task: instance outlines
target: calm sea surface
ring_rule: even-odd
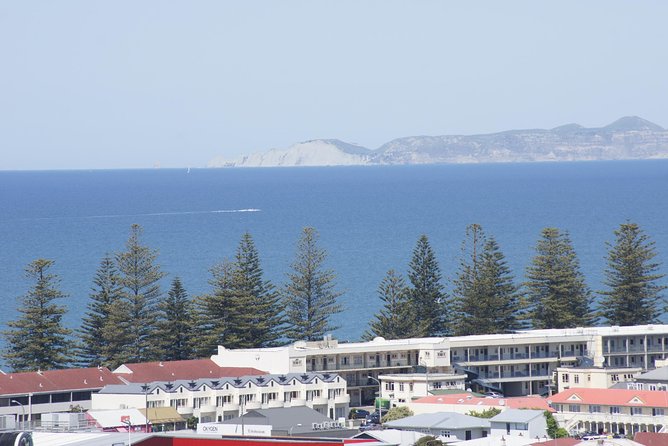
[[[256,169],[131,170],[87,171],[0,172],[0,328],[16,316],[17,299],[30,285],[23,276],[24,265],[39,257],[54,259],[69,310],[64,322],[70,327],[77,327],[86,304],[94,274],[103,255],[122,250],[133,222],[144,226],[144,242],[160,251],[159,262],[169,275],[163,284],[166,290],[171,277],[179,275],[191,295],[208,292],[209,267],[232,255],[243,232],[249,231],[255,239],[267,278],[281,285],[294,255],[295,243],[303,226],[314,226],[321,234],[321,246],[329,252],[328,266],[335,271],[345,311],[334,319],[340,327],[333,335],[341,339],[358,339],[380,305],[375,289],[390,267],[404,273],[418,235],[426,233],[438,255],[448,290],[454,275],[466,224],[477,223],[497,238],[518,280],[522,279],[542,227],[553,226],[569,231],[590,287],[600,289],[607,241],[612,240],[614,228],[628,219],[639,223],[656,242],[664,272],[668,271],[668,161],[538,164]]]

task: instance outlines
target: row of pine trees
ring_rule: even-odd
[[[71,332],[60,323],[66,309],[55,301],[66,297],[58,288],[59,278],[50,272],[54,261],[39,258],[25,269],[33,287],[21,298],[20,315],[4,332],[6,347],[2,357],[14,371],[61,368],[73,365],[115,367],[123,363],[187,359],[210,356],[220,344],[230,348],[269,347],[296,340],[316,340],[336,328],[330,319],[341,310],[334,272],[325,268],[326,252],[318,246],[318,233],[312,228],[303,229],[285,284],[278,288],[264,278],[259,255],[250,233],[243,234],[233,259],[211,268],[210,293],[191,299],[178,277],[173,278],[168,294],[161,291],[160,282],[166,276],[157,262],[157,252],[141,243],[142,228],[134,224],[124,250],[103,258],[95,275],[87,309],[79,328]],[[594,305],[594,293],[587,287],[568,233],[545,227],[536,246],[536,254],[526,270],[524,283],[517,283],[496,240],[475,223],[467,227],[459,268],[447,294],[437,259],[426,235],[420,237],[412,254],[406,279],[394,270],[389,270],[377,289],[383,305],[364,334],[365,339],[381,336],[390,339],[433,336],[506,333],[525,328],[565,328],[595,325],[598,321],[614,325],[632,325],[657,322],[665,307],[659,270],[654,244],[636,223],[626,222],[615,231],[615,242],[608,245],[605,291],[599,291],[598,307]]]

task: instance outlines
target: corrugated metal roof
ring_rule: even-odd
[[[536,418],[544,416],[544,411],[540,410],[509,409],[508,409],[495,416],[490,419],[491,422],[499,422],[524,423],[528,423]]]
[[[44,393],[51,393],[55,391],[66,391],[70,390],[79,391],[99,389],[109,384],[123,384],[121,380],[105,367],[98,368],[85,368],[54,370],[32,372],[10,373],[0,376],[0,395],[19,395],[31,393],[35,394]]]
[[[490,424],[489,420],[452,412],[439,412],[435,413],[422,414],[404,418],[397,420],[384,423],[385,426],[392,428],[406,428],[429,429],[447,429],[482,428],[489,428]]]

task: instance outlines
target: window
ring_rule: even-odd
[[[361,365],[363,361],[363,357],[361,356],[354,356],[353,361],[354,364],[357,365]]]
[[[183,398],[185,399],[174,399],[170,401],[170,407],[177,408],[182,407],[186,407],[187,405],[187,399]]]
[[[404,389],[404,383],[399,383],[399,391],[402,391],[403,393]]]
[[[445,437],[450,437],[451,435],[451,431],[447,430],[441,430],[440,432],[440,436]]]
[[[613,414],[619,414],[620,412],[620,407],[618,406],[611,406],[610,409],[610,413]]]
[[[590,405],[589,408],[589,412],[592,413],[600,413],[602,412],[601,407],[600,405]]]
[[[217,396],[216,399],[216,405],[219,407],[224,406],[222,405],[231,403],[231,395],[225,395],[221,396]]]
[[[160,401],[148,401],[148,408],[152,408],[163,407],[164,405],[164,401]]]
[[[652,411],[652,415],[655,416],[664,416],[665,413],[664,408],[653,408]]]
[[[341,364],[344,365],[348,365],[349,363],[348,357],[346,356],[345,356],[341,358]]]
[[[278,394],[276,393],[263,393],[262,396],[262,403],[265,404],[269,403],[270,401],[274,401],[278,399]]]
[[[619,375],[617,374],[612,374],[611,377],[611,381],[615,382],[619,381]]]
[[[414,384],[413,383],[409,383],[409,391],[412,392],[413,392],[413,388]]]
[[[630,410],[630,414],[633,415],[642,415],[642,407],[631,407]]]
[[[571,404],[570,406],[569,404],[569,412],[580,412],[580,405],[575,405]]]
[[[292,391],[288,392],[284,392],[284,401],[287,402],[291,401],[293,399],[298,399],[299,397],[299,392],[297,391]]]
[[[321,394],[321,390],[307,390],[306,395],[306,399],[307,401],[311,401],[316,398],[320,398]]]
[[[573,378],[574,378],[574,384],[579,384],[579,375],[575,374]]]
[[[562,382],[564,383],[568,383],[569,381],[569,374],[564,373],[563,375],[562,373]]]
[[[333,399],[342,395],[343,391],[339,388],[340,389],[330,389],[328,392],[328,397],[329,399]]]
[[[193,399],[193,407],[196,408],[200,408],[205,405],[209,405],[210,401],[210,397],[199,397]]]

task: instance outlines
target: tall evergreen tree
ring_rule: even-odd
[[[448,330],[446,316],[448,310],[446,298],[441,281],[440,269],[434,253],[426,235],[422,235],[418,240],[410,262],[408,276],[410,281],[409,296],[415,325],[410,337],[423,337],[447,334]]]
[[[229,332],[233,324],[232,318],[238,311],[235,307],[237,301],[234,297],[233,284],[233,279],[235,272],[235,265],[229,261],[225,261],[211,269],[212,278],[208,281],[212,287],[212,292],[198,297],[196,301],[197,326],[196,330],[198,339],[196,351],[198,357],[210,356],[220,344],[228,347],[230,339]]]
[[[467,227],[467,242],[463,246],[464,255],[461,262],[458,277],[455,281],[454,300],[458,323],[453,328],[456,335],[468,335],[506,333],[522,328],[519,317],[522,312],[522,302],[511,272],[497,243],[493,237],[486,237],[480,226],[476,224]]]
[[[16,372],[65,368],[72,360],[72,344],[69,338],[71,331],[62,325],[62,317],[67,310],[54,302],[67,296],[58,289],[59,278],[54,274],[48,272],[55,262],[45,259],[37,259],[29,264],[25,269],[26,277],[34,283],[26,294],[20,298],[19,318],[8,322],[10,329],[4,332],[6,348],[3,356],[9,366]]]
[[[157,344],[155,337],[157,317],[157,309],[161,298],[160,281],[165,275],[156,263],[157,257],[157,251],[141,244],[142,227],[134,223],[131,228],[131,234],[127,242],[125,251],[116,254],[116,262],[121,275],[122,294],[125,301],[125,308],[128,324],[130,343],[119,359],[123,362],[144,362],[158,359],[158,351],[154,348]]]
[[[122,340],[111,326],[111,314],[113,304],[122,298],[120,280],[113,258],[106,256],[102,259],[93,281],[93,287],[84,317],[80,328],[77,332],[79,337],[78,360],[81,365],[86,367],[101,366],[113,367],[112,358],[125,347]]]
[[[282,309],[279,302],[279,295],[270,281],[264,280],[259,255],[250,233],[244,233],[237,249],[234,267],[233,284],[234,296],[237,300],[233,308],[237,310],[230,328],[236,340],[235,348],[254,348],[274,346],[282,335]]]
[[[314,228],[307,227],[303,230],[302,235],[298,243],[296,257],[291,266],[291,272],[287,273],[288,281],[282,291],[284,304],[286,311],[286,320],[287,326],[286,337],[291,340],[319,340],[326,332],[338,328],[330,322],[331,316],[343,310],[337,302],[342,293],[336,291],[334,282],[335,276],[332,270],[324,269],[324,264],[327,255],[325,251],[317,246],[318,234]]]
[[[160,344],[161,359],[170,361],[191,359],[195,357],[194,343],[196,339],[195,332],[195,315],[194,304],[190,299],[179,278],[175,277],[172,282],[171,287],[166,298],[159,305],[159,318],[157,326],[157,338]]]
[[[657,273],[661,265],[654,260],[656,256],[655,245],[636,223],[627,222],[621,225],[614,233],[616,239],[614,245],[607,243],[608,249],[607,261],[608,265],[605,271],[605,284],[609,290],[599,292],[603,297],[600,302],[601,315],[612,325],[627,326],[659,322],[665,302],[661,293],[667,287],[656,283],[666,275]]]
[[[409,337],[414,326],[410,309],[410,305],[408,289],[403,278],[393,270],[389,270],[384,278],[379,285],[377,293],[380,298],[384,303],[383,307],[371,322],[368,330],[363,336],[367,341],[379,336],[389,339],[400,339]]]
[[[591,308],[591,292],[585,283],[584,278],[579,268],[579,262],[567,233],[561,233],[555,228],[545,228],[542,232],[542,237],[538,242],[536,248],[536,254],[526,272],[527,279],[525,283],[529,308],[528,315],[534,328],[538,329],[549,328],[569,328],[592,325],[595,321]]]

